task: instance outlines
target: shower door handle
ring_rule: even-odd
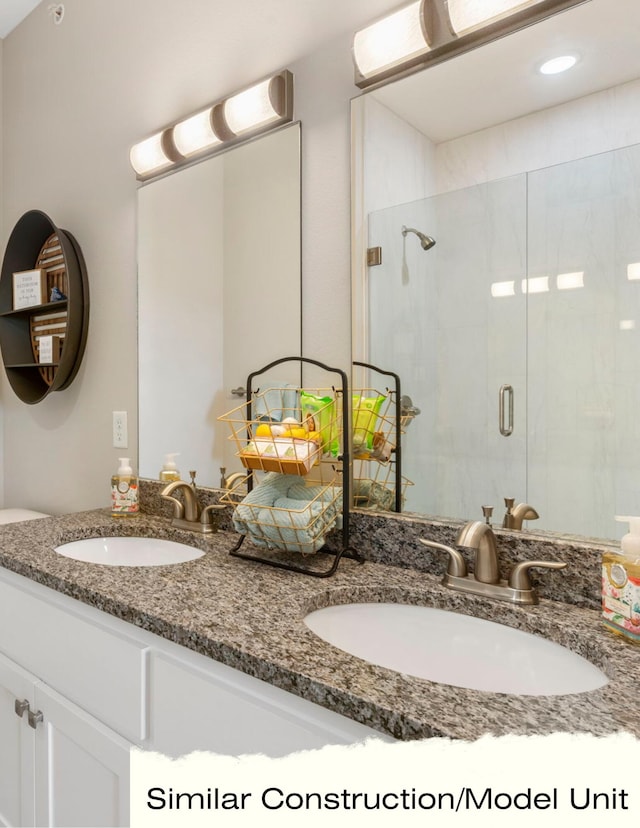
[[[513,388],[510,384],[505,384],[500,387],[499,394],[499,430],[501,434],[506,437],[510,436],[513,432],[514,418],[514,393]],[[508,424],[505,426],[505,411],[507,403],[506,397],[508,396]]]

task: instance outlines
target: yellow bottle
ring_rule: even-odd
[[[630,532],[621,539],[621,552],[607,552],[603,554],[602,569],[602,608],[603,622],[606,628],[633,643],[640,644],[640,517],[616,517],[616,520],[630,523]]]
[[[170,453],[165,456],[165,461],[159,473],[159,480],[162,482],[172,482],[180,479],[180,475],[175,462],[175,458],[179,453]]]

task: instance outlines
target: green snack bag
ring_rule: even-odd
[[[336,418],[336,408],[334,399],[329,396],[320,396],[301,390],[300,395],[300,404],[302,415],[302,420],[307,422],[309,426],[308,431],[317,431],[321,434],[323,452],[329,452],[332,456],[337,457],[340,451],[338,435],[339,435]]]
[[[382,395],[375,397],[370,397],[366,398],[355,395],[353,397],[353,440],[354,452],[370,451],[372,449],[376,424],[382,403],[386,400],[386,396]]]

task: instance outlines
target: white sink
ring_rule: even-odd
[[[310,629],[327,642],[368,662],[410,675],[458,687],[511,694],[544,696],[577,693],[593,690],[605,685],[608,679],[597,667],[571,651],[547,639],[493,622],[429,607],[395,604],[346,604],[327,607],[310,613],[304,620]]]
[[[81,561],[113,566],[159,566],[186,562],[203,556],[204,552],[193,547],[173,541],[142,537],[101,537],[80,540],[62,544],[54,549],[58,554]]]

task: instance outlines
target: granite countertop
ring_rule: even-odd
[[[542,599],[538,606],[522,607],[443,589],[434,575],[382,564],[343,559],[335,576],[327,579],[311,578],[228,556],[238,536],[221,531],[210,537],[171,528],[166,518],[142,515],[132,519],[112,519],[107,509],[0,526],[0,565],[60,592],[402,740],[438,736],[473,739],[485,734],[544,734],[560,731],[604,735],[625,730],[640,737],[640,719],[637,714],[638,648],[602,629],[598,611]],[[432,682],[378,667],[341,651],[318,638],[302,621],[308,612],[331,604],[390,601],[456,610],[543,635],[587,657],[607,674],[610,683],[596,691],[562,696],[534,697],[475,691]],[[61,543],[86,537],[121,534],[154,536],[181,541],[207,550],[202,558],[175,566],[123,568],[83,563],[57,555],[52,548]]]

